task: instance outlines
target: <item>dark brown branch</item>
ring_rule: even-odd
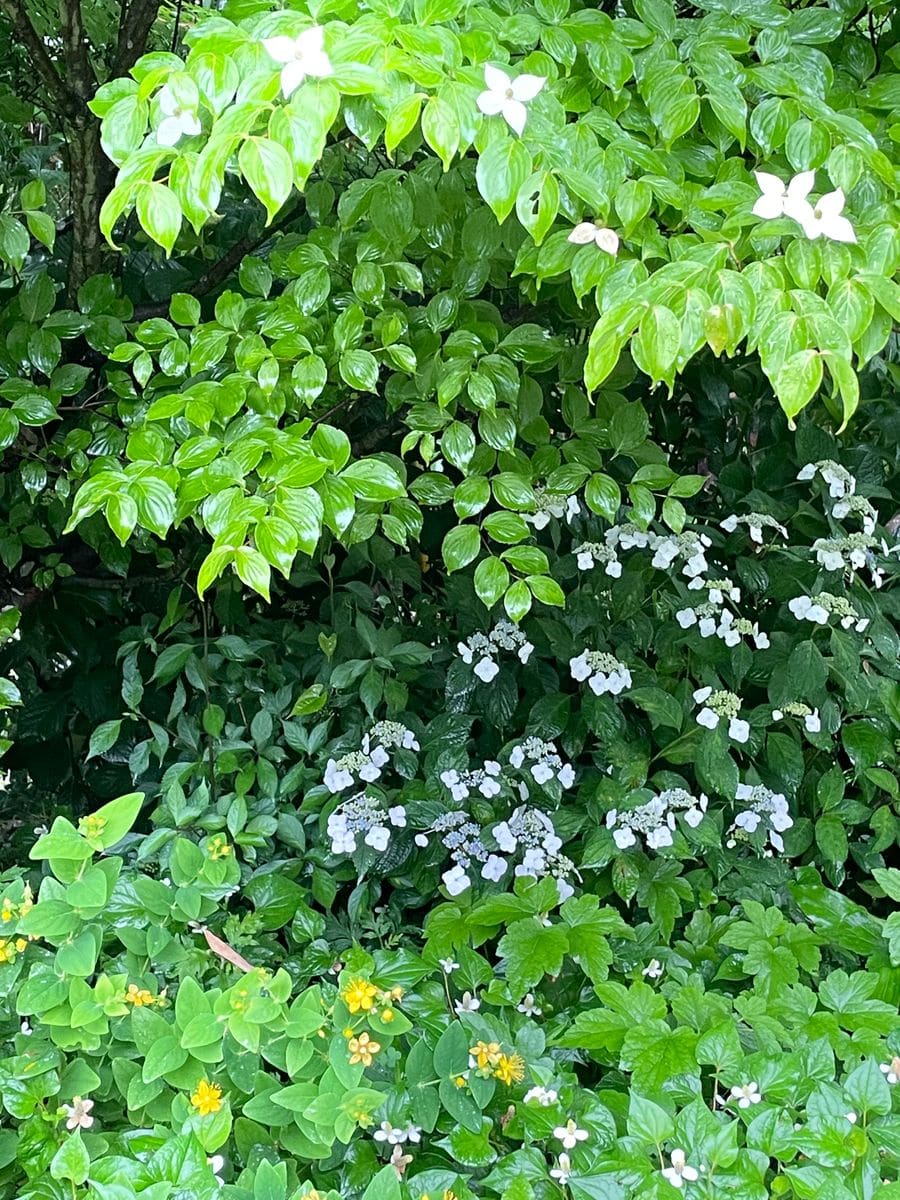
[[[161,5],[161,0],[132,0],[125,10],[120,26],[117,47],[112,69],[113,77],[127,74],[145,50],[148,37]]]
[[[247,235],[234,244],[224,255],[210,266],[190,287],[190,293],[196,297],[207,295],[219,285],[224,283],[245,257],[267,241],[276,232],[281,229],[297,216],[301,206],[300,198],[284,210],[273,224],[268,226],[259,235]],[[137,305],[134,312],[134,319],[138,321],[167,314],[169,307],[169,300]]]

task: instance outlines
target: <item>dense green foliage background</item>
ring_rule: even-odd
[[[18,1200],[342,1197],[378,1200],[747,1198],[894,1200],[900,1195],[900,795],[897,142],[900,131],[900,23],[890,3],[750,1],[490,4],[429,0],[203,6],[1,0],[0,544],[4,776],[0,956],[0,1195]]]

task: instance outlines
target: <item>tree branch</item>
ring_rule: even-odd
[[[301,201],[298,197],[294,203],[284,210],[273,224],[268,226],[258,235],[248,235],[240,239],[219,259],[210,266],[190,287],[191,294],[197,297],[206,295],[226,280],[240,264],[244,257],[266,242],[274,233],[283,228],[297,215],[301,205]],[[168,314],[169,300],[135,306],[133,320],[140,321],[161,316]]]
[[[0,0],[0,9],[11,23],[15,34],[27,51],[34,68],[44,83],[52,97],[59,106],[62,115],[71,119],[80,113],[81,105],[79,99],[66,84],[54,64],[40,35],[32,23],[27,13],[24,0]]]
[[[111,76],[115,77],[127,74],[145,49],[148,37],[161,5],[161,0],[131,0],[120,24],[118,41]]]

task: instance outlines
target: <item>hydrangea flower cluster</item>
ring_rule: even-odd
[[[391,806],[385,813],[380,801],[364,792],[360,792],[341,803],[330,815],[327,822],[327,832],[332,841],[331,851],[336,854],[351,854],[355,852],[358,844],[357,839],[361,834],[366,845],[380,852],[387,850],[391,835],[391,828],[404,828],[407,824],[405,808],[401,805]]]
[[[818,474],[827,485],[830,498],[837,499],[852,495],[856,489],[856,479],[846,468],[833,460],[821,460],[813,463],[806,464],[797,475],[797,479],[801,481],[810,481]]]
[[[569,664],[572,677],[579,682],[587,681],[590,688],[598,696],[607,693],[615,695],[632,686],[632,676],[628,667],[612,655],[604,652],[585,650],[582,654],[571,659]]]
[[[806,731],[810,733],[817,733],[821,731],[821,723],[818,708],[812,709],[807,705],[801,702],[790,702],[783,705],[782,709],[773,709],[772,714],[773,720],[780,721],[787,717],[792,717],[802,720]]]
[[[509,764],[516,769],[527,767],[535,782],[542,785],[553,779],[557,780],[564,789],[571,787],[576,779],[573,764],[563,762],[554,744],[537,737],[532,736],[526,738],[510,752]]]
[[[550,522],[551,518],[560,519],[564,517],[569,523],[580,513],[581,507],[577,497],[573,495],[567,496],[560,493],[555,493],[539,486],[533,488],[536,505],[534,513],[522,513],[523,519],[537,530],[543,530]]]
[[[856,572],[868,568],[874,586],[879,589],[883,583],[884,571],[876,563],[876,549],[880,549],[885,555],[890,552],[887,544],[874,536],[866,533],[853,533],[840,538],[821,538],[816,540],[812,547],[817,563],[829,571],[842,571],[852,579]]]
[[[627,550],[635,548],[642,549],[647,548],[650,544],[653,535],[630,522],[625,524],[612,526],[605,534],[605,540],[607,545]]]
[[[764,544],[763,529],[774,529],[786,540],[788,536],[788,530],[774,518],[766,514],[753,512],[745,515],[731,514],[720,522],[720,527],[727,532],[734,532],[739,525],[746,525],[751,541],[758,545]]]
[[[502,769],[500,763],[492,760],[486,760],[482,767],[463,772],[452,769],[444,770],[440,776],[440,780],[449,790],[454,801],[459,804],[476,791],[486,798],[491,798],[501,793]]]
[[[714,690],[710,685],[693,691],[693,700],[703,706],[696,717],[697,723],[706,728],[715,729],[721,720],[728,720],[728,734],[737,743],[746,743],[749,737],[750,727],[747,721],[739,717],[741,703],[740,699],[735,693],[725,690]]]
[[[479,632],[471,635],[466,641],[458,644],[457,649],[463,661],[468,665],[474,664],[474,673],[482,682],[489,683],[496,677],[500,669],[496,660],[501,650],[513,651],[523,665],[527,663],[534,648],[517,626],[507,620],[501,620],[487,636]]]
[[[350,752],[337,759],[329,757],[324,775],[324,783],[333,794],[352,786],[358,782],[367,783],[376,781],[390,760],[389,750],[396,748],[419,750],[419,744],[414,734],[405,726],[395,721],[382,721],[376,723],[363,737],[360,750]]]
[[[613,840],[621,851],[637,844],[642,836],[647,849],[656,850],[673,845],[673,833],[676,827],[676,814],[680,813],[691,828],[696,828],[702,820],[708,806],[708,798],[704,793],[697,797],[685,789],[676,787],[664,790],[645,803],[632,809],[621,811],[613,809],[608,812],[606,818],[606,828],[612,831]]]
[[[693,531],[685,531],[677,535],[650,535],[649,544],[653,551],[652,564],[657,569],[666,570],[679,559],[682,563],[682,574],[689,578],[693,578],[703,575],[709,568],[705,551],[712,545],[711,540],[707,535]]]
[[[417,834],[415,838],[416,844],[421,847],[429,845],[429,833],[441,835],[441,843],[449,850],[452,864],[442,875],[444,885],[451,896],[459,895],[471,886],[469,871],[473,863],[485,863],[488,858],[488,852],[482,839],[482,828],[464,810],[454,810],[444,814],[435,821],[430,830]]]
[[[822,625],[827,624],[831,616],[836,616],[842,628],[851,629],[861,633],[866,630],[870,622],[868,618],[861,617],[858,611],[847,598],[827,592],[820,592],[812,596],[798,596],[788,602],[788,608],[797,620],[803,620]]]
[[[622,573],[622,565],[616,554],[615,548],[603,543],[591,542],[585,542],[574,549],[578,569],[582,571],[592,570],[596,566],[602,566],[606,575],[612,578],[620,578]]]
[[[771,846],[779,852],[785,851],[781,834],[793,826],[786,797],[781,793],[776,793],[763,785],[738,784],[736,791],[736,800],[744,804],[745,808],[736,817],[726,836],[726,847],[733,848],[742,837],[756,833],[760,826],[764,826]]]
[[[560,852],[562,843],[549,817],[537,808],[518,807],[508,819],[493,826],[491,833],[499,851],[506,855],[522,852],[522,860],[513,871],[517,877],[543,878],[549,876],[556,878],[560,903],[574,894],[574,888],[566,881],[575,871],[573,862]],[[482,873],[486,878],[501,878],[509,864],[500,854],[491,853]]]

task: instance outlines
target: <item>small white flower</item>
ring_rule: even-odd
[[[486,683],[491,682],[499,672],[499,665],[491,658],[486,656],[479,660],[474,669],[474,674],[481,680]]]
[[[556,1103],[559,1094],[553,1089],[547,1089],[541,1086],[536,1086],[527,1091],[522,1101],[527,1104],[534,1101],[543,1107],[549,1107]]]
[[[546,78],[528,74],[522,74],[513,80],[504,71],[485,63],[484,74],[486,89],[477,97],[477,106],[484,115],[502,115],[507,124],[518,134],[522,134],[527,120],[528,112],[526,104],[537,96],[546,82]]]
[[[307,76],[326,77],[333,73],[332,65],[324,49],[324,29],[320,26],[314,26],[303,31],[298,37],[276,36],[263,41],[264,48],[276,62],[284,64],[281,73],[281,88],[285,99],[289,98]]]
[[[821,731],[821,721],[818,709],[814,709],[812,713],[806,714],[803,719],[806,731],[810,733],[817,733]]]
[[[593,242],[597,247],[613,257],[617,254],[619,246],[619,237],[614,231],[595,222],[585,221],[575,226],[568,236],[568,241],[578,245],[585,245]]]
[[[654,979],[661,977],[664,972],[664,968],[658,959],[654,958],[650,962],[642,971],[642,975],[649,978]]]
[[[375,825],[370,828],[366,834],[364,839],[366,844],[377,851],[383,852],[387,849],[390,839],[390,832],[385,826]]]
[[[614,830],[613,835],[613,839],[618,849],[623,850],[627,849],[636,844],[636,838],[632,829],[628,826],[623,826]]]
[[[225,1182],[221,1174],[225,1165],[225,1160],[223,1155],[212,1155],[207,1158],[207,1165],[209,1165],[217,1181],[218,1187],[223,1187]]]
[[[542,1009],[537,1005],[534,995],[530,992],[525,995],[522,1001],[517,1007],[517,1011],[530,1017],[538,1017],[542,1015]]]
[[[839,188],[824,195],[804,213],[798,217],[808,238],[815,239],[821,236],[840,242],[855,243],[857,239],[850,221],[842,215],[845,201],[843,190]]]
[[[33,1034],[33,1030],[27,1019],[23,1019],[20,1025],[20,1033],[26,1036],[30,1036]]]
[[[507,863],[505,859],[497,855],[490,854],[484,864],[481,871],[482,878],[495,882],[499,882],[507,871]]]
[[[687,1182],[692,1182],[698,1180],[698,1171],[686,1163],[686,1156],[683,1149],[674,1149],[671,1154],[671,1166],[662,1170],[663,1177],[675,1187],[680,1189]]]
[[[451,896],[456,896],[467,890],[471,886],[471,882],[463,867],[456,865],[442,874],[442,879],[447,890]]]
[[[195,108],[182,107],[169,85],[164,85],[158,94],[157,98],[163,118],[156,131],[156,142],[162,146],[174,146],[183,135],[192,136],[201,133],[201,124]]]
[[[558,1181],[561,1186],[565,1186],[572,1172],[571,1162],[569,1156],[564,1152],[559,1155],[557,1166],[550,1169],[550,1176]]]
[[[895,1055],[889,1063],[884,1063],[880,1064],[880,1070],[886,1077],[887,1084],[894,1085],[900,1082],[900,1056]]]
[[[756,1082],[751,1082],[745,1085],[735,1086],[731,1087],[731,1096],[733,1100],[737,1102],[737,1106],[742,1109],[746,1109],[761,1102],[762,1098]]]
[[[850,1111],[845,1114],[845,1119],[852,1125],[856,1124],[858,1119],[858,1115],[855,1111]]]
[[[564,1126],[559,1126],[554,1129],[553,1136],[562,1143],[564,1149],[568,1150],[576,1148],[579,1143],[587,1140],[589,1135],[587,1131],[578,1128],[574,1120],[569,1119]]]
[[[407,822],[406,817],[406,810],[402,805],[390,807],[387,814],[390,821],[395,827],[402,828],[406,827]]]
[[[448,976],[460,968],[460,964],[452,959],[450,958],[443,958],[438,960],[439,964],[442,968],[444,972]]]
[[[405,1138],[408,1142],[416,1144],[421,1143],[422,1128],[412,1123],[409,1123],[406,1127],[405,1132]]]
[[[94,1123],[94,1117],[90,1115],[95,1101],[88,1099],[84,1099],[79,1096],[74,1096],[71,1105],[62,1105],[67,1115],[66,1127],[68,1130],[85,1129],[91,1128]]]
[[[378,1129],[373,1133],[373,1137],[376,1141],[383,1142],[392,1145],[401,1145],[406,1139],[406,1135],[404,1130],[396,1128],[388,1121],[383,1121]]]
[[[826,609],[815,602],[813,598],[805,596],[800,596],[789,601],[788,607],[792,614],[799,620],[806,620],[823,625],[828,622],[828,613]]]
[[[459,1017],[464,1013],[476,1012],[481,1006],[480,1000],[469,992],[465,991],[461,999],[454,1004],[454,1009]]]
[[[729,723],[729,736],[735,741],[741,744],[748,742],[750,731],[750,726],[747,721],[736,717],[732,717]]]
[[[762,193],[753,206],[753,214],[763,219],[771,219],[786,215],[801,223],[810,208],[807,198],[815,182],[815,171],[809,171],[798,174],[785,185],[777,176],[757,170],[754,174]]]

